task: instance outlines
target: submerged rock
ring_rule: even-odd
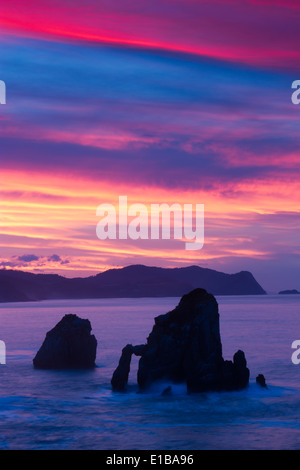
[[[203,289],[196,289],[182,297],[178,306],[167,314],[156,317],[154,326],[145,346],[141,350],[141,357],[138,370],[138,383],[141,389],[149,387],[153,382],[164,379],[179,383],[185,382],[189,392],[201,392],[213,390],[236,390],[246,387],[249,381],[249,372],[244,353],[239,350],[234,356],[233,361],[224,361],[222,354],[222,346],[220,337],[218,304],[213,295],[209,294]],[[123,385],[128,382],[124,379]]]
[[[167,386],[162,392],[162,396],[171,396],[172,394],[172,388],[171,386]]]
[[[91,325],[89,320],[83,319],[74,314],[69,314],[64,316],[60,322],[51,330],[47,333],[44,342],[33,360],[33,364],[35,368],[46,369],[90,368],[95,366],[97,343],[95,336],[91,334]]]

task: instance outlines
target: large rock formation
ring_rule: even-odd
[[[69,314],[64,316],[60,322],[51,330],[47,333],[44,342],[33,360],[34,367],[42,369],[57,369],[80,368],[91,368],[95,366],[97,343],[95,336],[91,334],[91,325],[89,320],[82,319],[74,314]]]
[[[156,317],[154,326],[144,347],[139,346],[137,351],[134,346],[128,345],[124,348],[119,365],[114,374],[112,381],[113,388],[119,390],[124,389],[127,383],[131,356],[133,354],[140,355],[138,374],[138,383],[141,389],[145,389],[154,382],[163,379],[178,383],[185,382],[189,392],[202,392],[212,390],[236,390],[246,387],[249,381],[249,372],[243,351],[238,351],[234,356],[233,361],[225,361],[222,356],[222,346],[220,337],[218,305],[213,295],[209,294],[203,289],[196,289],[188,294],[183,296],[178,306],[169,313]]]

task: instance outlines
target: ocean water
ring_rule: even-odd
[[[291,360],[293,340],[300,339],[300,295],[273,296],[254,296],[218,297],[223,355],[225,359],[232,359],[233,354],[240,348],[245,352],[250,372],[250,385],[244,391],[188,395],[184,386],[173,386],[173,396],[161,396],[166,383],[158,384],[146,393],[138,393],[136,378],[138,358],[133,358],[127,393],[116,393],[111,390],[110,379],[119,359],[121,350],[127,343],[138,344],[144,343],[153,326],[154,317],[175,307],[180,299],[173,298],[153,299],[116,299],[72,301],[68,300],[25,303],[0,304],[0,339],[5,341],[7,349],[7,365],[0,365],[0,449],[80,449],[131,450],[270,449],[300,449],[300,365],[294,365]],[[90,371],[42,371],[33,369],[32,361],[46,334],[66,313],[74,313],[91,321],[93,332],[98,340],[97,369]],[[262,389],[254,381],[259,372],[265,375],[269,389]]]

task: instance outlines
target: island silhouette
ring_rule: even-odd
[[[94,276],[69,278],[64,277],[57,274],[38,274],[16,270],[0,270],[0,302],[14,302],[62,299],[109,298],[171,297],[180,297],[186,293],[198,287],[199,285],[214,295],[262,295],[266,293],[250,272],[244,271],[233,274],[228,274],[197,266],[193,266],[178,268],[168,268],[152,267],[141,265],[131,265],[123,268],[110,269]]]

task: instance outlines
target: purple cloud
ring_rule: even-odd
[[[49,258],[48,256],[48,261],[57,262],[61,262],[62,260],[60,256],[56,254],[51,255]]]
[[[33,254],[27,254],[29,255],[24,255],[20,256],[17,258],[18,260],[23,262],[30,263],[30,262],[39,260],[39,257]]]

